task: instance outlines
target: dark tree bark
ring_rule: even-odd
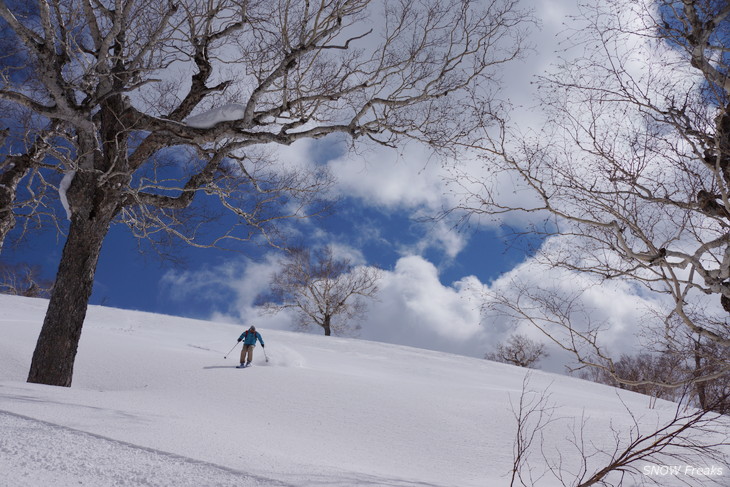
[[[18,183],[24,178],[29,169],[27,157],[17,158],[18,162],[13,169],[0,174],[0,248],[2,248],[5,236],[15,227],[16,220],[13,210],[13,204],[15,200]]]
[[[78,173],[69,190],[69,200],[73,202],[74,211],[49,304],[33,356],[27,382],[70,387],[72,381],[74,364],[82,329],[93,288],[95,272],[103,242],[118,211],[119,193],[110,187],[99,187],[88,179],[96,179],[92,174]],[[107,186],[116,184],[111,182]]]
[[[328,314],[324,316],[323,326],[325,336],[331,336],[331,315]]]
[[[702,378],[702,373],[703,363],[701,350],[700,339],[695,340],[694,364],[695,366],[694,374],[696,378]],[[706,411],[708,406],[706,392],[706,382],[702,381],[698,381],[694,383],[700,408]]]
[[[103,242],[111,222],[110,215],[100,215],[92,221],[84,221],[79,217],[72,222],[56,278],[54,289],[34,353],[28,377],[28,382],[47,384],[67,387],[71,385],[74,364],[81,332],[93,286],[95,270]]]

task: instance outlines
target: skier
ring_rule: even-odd
[[[240,363],[239,368],[250,366],[253,356],[253,352],[257,338],[263,348],[265,346],[261,334],[257,332],[255,326],[252,326],[239,336],[238,341],[239,342],[243,341],[243,346],[240,357]]]

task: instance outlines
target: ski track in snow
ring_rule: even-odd
[[[0,480],[0,487],[78,486],[107,487],[227,487],[296,487],[304,485],[298,475],[292,475],[292,482],[259,477],[218,465],[120,441],[0,410]],[[315,474],[308,475],[307,485],[337,486],[352,485],[378,487],[440,487],[435,484],[395,479],[387,479],[363,474],[345,473],[334,483],[330,476],[324,473],[319,477]],[[1,472],[13,472],[11,484],[6,484]]]
[[[168,487],[174,477],[176,487],[223,486],[286,486],[287,484],[272,480],[258,478],[225,467],[123,442],[6,412],[0,411],[0,430],[4,432],[0,440],[0,472],[14,472],[14,487],[36,487],[44,485],[68,486],[72,485],[150,487]],[[53,448],[52,445],[63,445],[63,448]],[[0,473],[0,485],[5,485]]]

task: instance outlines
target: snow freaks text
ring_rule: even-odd
[[[645,465],[643,468],[643,473],[648,476],[667,476],[716,477],[720,477],[725,473],[727,469],[721,466],[700,466],[702,467],[687,465]]]

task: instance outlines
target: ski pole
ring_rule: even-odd
[[[238,341],[233,347],[224,357],[224,359],[227,359],[227,355],[229,354],[235,349],[238,344]]]
[[[263,345],[262,348],[265,358],[265,360],[268,364],[269,360],[267,356],[265,351],[265,347]]]

